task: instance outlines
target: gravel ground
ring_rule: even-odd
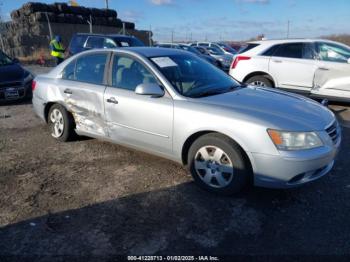
[[[170,161],[93,139],[83,139],[68,143],[60,143],[51,138],[47,127],[34,114],[30,102],[0,105],[0,258],[13,255],[26,256],[40,255],[42,260],[52,261],[52,256],[97,256],[101,262],[113,256],[125,254],[176,255],[194,254],[223,255],[350,255],[350,179],[348,166],[350,154],[350,107],[339,105],[332,106],[343,126],[343,145],[335,166],[331,173],[320,180],[296,189],[288,190],[275,190],[259,188],[251,188],[236,196],[222,197],[210,194],[197,188],[188,174],[181,166]]]

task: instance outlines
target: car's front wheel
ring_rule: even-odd
[[[241,148],[236,143],[226,136],[214,133],[210,133],[201,137],[194,142],[190,148],[188,158],[189,168],[193,178],[199,186],[211,192],[227,195],[236,193],[242,190],[249,180],[251,173],[250,166],[248,162],[245,158]]]
[[[265,87],[274,87],[274,86],[271,80],[265,76],[256,76],[249,78],[245,83],[249,85]]]
[[[52,136],[56,139],[63,142],[68,141],[73,139],[75,135],[74,128],[74,119],[69,113],[62,105],[58,104],[54,104],[49,110],[48,121],[50,127],[51,133]]]

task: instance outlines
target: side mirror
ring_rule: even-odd
[[[136,94],[141,95],[150,95],[150,96],[155,98],[164,96],[165,92],[164,91],[158,84],[154,83],[148,83],[144,84],[140,84],[136,87],[135,92]]]
[[[12,59],[13,63],[17,63],[16,64],[20,63],[19,59],[18,58],[14,58]]]

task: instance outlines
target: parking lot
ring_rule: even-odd
[[[200,190],[193,182],[186,170],[173,162],[94,139],[81,138],[77,142],[59,143],[52,138],[46,126],[34,114],[31,103],[27,102],[0,105],[0,256],[13,255],[29,256],[40,255],[49,260],[50,255],[98,256],[101,261],[118,254],[215,255],[238,255],[242,254],[265,255],[350,255],[350,229],[348,225],[350,214],[350,172],[348,168],[350,153],[350,107],[343,104],[330,105],[343,126],[343,143],[334,168],[330,174],[317,181],[299,188],[290,190],[275,190],[259,188],[249,188],[239,195],[228,197],[217,196]],[[29,68],[37,73],[46,72],[47,68]]]

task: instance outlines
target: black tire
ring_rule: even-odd
[[[198,138],[191,146],[188,153],[188,168],[192,176],[195,181],[199,186],[207,191],[223,195],[231,195],[240,192],[248,183],[252,177],[252,173],[251,168],[249,162],[246,157],[239,145],[229,138],[220,134],[214,133],[209,133]],[[233,168],[233,174],[231,179],[227,179],[227,185],[220,187],[212,186],[204,182],[203,175],[198,173],[195,167],[195,161],[198,154],[199,150],[207,146],[213,146],[218,148],[222,150],[225,154],[225,158],[228,157]],[[216,177],[211,180],[214,185],[215,179],[219,185],[217,178]],[[202,163],[208,163],[207,161]]]
[[[74,130],[75,128],[75,124],[74,120],[72,116],[62,105],[58,104],[53,104],[50,108],[48,115],[48,122],[50,129],[52,133],[51,133],[54,138],[60,141],[65,142],[73,140],[76,138],[76,134]],[[63,118],[63,130],[62,134],[58,137],[55,137],[53,134],[54,124],[51,119],[51,115],[54,110],[57,110],[62,114]]]
[[[249,85],[257,85],[256,83],[261,83],[263,84],[259,86],[268,87],[274,87],[274,85],[272,81],[270,79],[263,75],[257,75],[259,76],[254,76],[248,79],[248,80],[244,82]]]

